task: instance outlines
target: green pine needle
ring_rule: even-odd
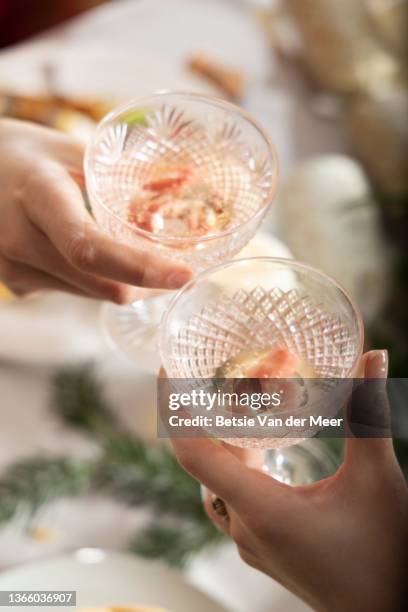
[[[103,395],[102,386],[95,376],[92,367],[67,369],[58,372],[53,378],[53,408],[67,424],[79,428],[97,441],[101,451],[98,457],[91,461],[66,458],[31,458],[10,468],[0,480],[0,522],[10,521],[22,507],[31,516],[43,506],[56,499],[92,491],[102,492],[130,506],[148,506],[160,520],[152,522],[142,533],[137,534],[130,544],[130,549],[139,554],[153,558],[159,558],[172,565],[183,566],[192,555],[209,546],[213,546],[222,540],[223,536],[212,524],[206,515],[201,501],[199,484],[180,467],[171,450],[166,445],[147,442],[123,430]]]
[[[170,522],[150,525],[130,543],[129,549],[133,552],[148,558],[155,559],[159,558],[172,566],[184,567],[191,557],[204,549],[208,549],[217,545],[224,541],[225,537],[222,532],[218,531],[213,524],[207,520],[200,523],[196,523],[177,525]]]
[[[26,511],[31,517],[41,507],[57,499],[64,497],[79,495],[88,489],[92,480],[95,466],[93,462],[68,458],[33,458],[18,463],[10,467],[0,479],[0,524],[10,520],[21,510]]]
[[[101,484],[108,488],[113,495],[130,505],[149,505],[157,514],[174,513],[180,516],[202,519],[204,517],[200,495],[199,484],[186,472],[181,468],[172,452],[165,445],[148,444],[141,440],[125,434],[118,434],[105,448],[104,459],[102,463]]]
[[[118,424],[102,392],[102,383],[96,378],[92,365],[79,368],[68,368],[58,371],[53,378],[53,389],[52,406],[63,420],[68,424],[82,429],[90,435],[97,437],[110,436],[112,431],[118,429]]]

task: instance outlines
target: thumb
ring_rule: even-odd
[[[393,452],[390,416],[390,411],[386,388],[386,383],[388,371],[388,354],[386,350],[375,350],[367,353],[363,356],[362,365],[364,379],[356,380],[350,403],[348,407],[347,422],[347,431],[345,461],[346,465],[358,463],[371,463],[383,460],[385,455]]]

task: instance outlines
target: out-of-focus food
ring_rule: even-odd
[[[12,116],[30,119],[34,121],[46,121],[48,116],[56,109],[62,109],[76,111],[84,115],[97,122],[101,120],[107,112],[113,109],[114,103],[95,100],[78,100],[55,95],[34,96],[30,95],[15,94],[12,92],[0,91],[0,113]]]
[[[14,298],[13,294],[9,291],[7,287],[0,282],[0,302],[5,301],[9,301],[13,299]]]
[[[35,122],[71,134],[87,142],[97,122],[112,108],[112,104],[96,101],[72,100],[55,96],[48,96],[38,97],[26,95],[17,95],[7,92],[0,92],[0,116]]]
[[[220,89],[224,95],[233,100],[240,100],[244,92],[244,76],[241,70],[229,68],[222,65],[216,60],[204,54],[194,54],[188,61],[188,67],[196,74],[205,78]]]
[[[69,98],[57,95],[53,98],[59,106],[75,110],[86,115],[91,119],[98,122],[117,105],[114,101],[89,100]]]
[[[42,526],[35,526],[28,529],[28,534],[34,541],[46,543],[56,541],[60,535],[59,531],[54,528],[50,527]]]
[[[286,346],[283,346],[259,351],[243,351],[223,364],[217,372],[217,378],[254,378],[258,379],[267,378],[287,378],[293,376],[296,372],[300,363],[300,358],[289,350]]]
[[[85,142],[88,141],[95,127],[95,123],[83,114],[72,110],[63,108],[56,111],[50,126],[58,130],[71,135]]]
[[[230,220],[231,212],[229,203],[223,199],[215,189],[210,187],[196,169],[183,165],[160,164],[154,168],[153,172],[148,181],[143,184],[137,196],[130,202],[128,220],[141,229],[158,234],[167,234],[191,236],[200,236],[224,229]]]

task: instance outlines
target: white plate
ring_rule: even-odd
[[[160,606],[171,612],[226,612],[225,608],[187,583],[182,573],[168,568],[163,565],[123,553],[104,551],[100,549],[81,549],[72,554],[24,565],[6,572],[0,575],[0,590],[75,590],[77,594],[77,607],[111,605],[115,604]],[[75,608],[63,606],[46,608],[34,606],[30,608],[33,612],[39,610],[52,612],[73,611]]]

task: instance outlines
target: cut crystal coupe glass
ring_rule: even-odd
[[[225,101],[200,95],[179,93],[160,93],[124,106],[111,113],[100,123],[85,155],[85,173],[87,190],[93,215],[103,229],[118,240],[133,245],[141,250],[184,262],[197,272],[231,258],[245,246],[255,233],[273,199],[277,182],[278,164],[274,146],[261,128],[245,111]],[[103,305],[104,329],[112,343],[132,358],[140,357],[142,347],[144,360],[149,350],[154,352],[157,327],[162,313],[171,296],[171,292],[154,291],[148,299],[141,299],[129,306]]]
[[[219,265],[200,274],[177,293],[168,307],[161,322],[159,340],[161,359],[171,383],[185,390],[189,380],[197,388],[208,379],[234,380],[243,378],[278,379],[287,384],[289,380],[301,390],[299,401],[297,415],[322,414],[333,417],[339,405],[344,405],[345,382],[349,385],[356,374],[363,348],[363,323],[358,309],[346,292],[333,280],[318,270],[292,260],[265,257],[237,260]],[[322,443],[311,438],[319,429],[306,426],[295,431],[270,430],[261,429],[257,436],[248,433],[231,435],[231,430],[221,437],[227,443],[242,447],[266,449],[265,469],[276,478],[289,484],[305,484],[325,477],[337,469],[329,453],[322,452]],[[283,414],[281,405],[273,414]],[[303,396],[306,391],[309,395],[306,402]],[[291,405],[291,411],[296,410],[296,405]]]

